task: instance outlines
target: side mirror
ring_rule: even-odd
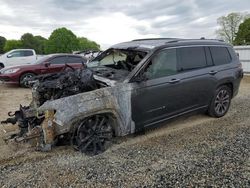
[[[11,58],[12,56],[12,54],[8,54],[7,57],[7,58]]]
[[[50,65],[50,63],[48,62],[44,62],[44,66],[47,67],[51,66]]]

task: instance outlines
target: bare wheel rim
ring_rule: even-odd
[[[86,119],[80,123],[76,131],[76,145],[77,149],[84,153],[94,154],[95,155],[104,151],[106,142],[110,141],[111,140],[113,135],[112,128],[108,116],[102,115],[96,115]]]
[[[226,113],[229,107],[230,101],[230,96],[228,91],[224,89],[223,89],[221,90],[220,90],[216,96],[215,101],[215,111],[218,115],[222,115]]]

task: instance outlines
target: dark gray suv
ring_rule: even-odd
[[[58,138],[69,138],[74,146],[81,151],[97,153],[105,150],[107,144],[113,136],[122,136],[134,133],[176,117],[196,111],[205,111],[213,117],[223,117],[229,109],[231,99],[237,94],[243,73],[239,59],[231,46],[223,41],[200,39],[143,39],[117,44],[108,49],[87,65],[87,68],[72,74],[64,74],[63,79],[56,79],[55,86],[60,86],[58,90],[52,88],[53,80],[42,79],[33,89],[33,101],[31,105],[20,110],[21,116],[22,137],[32,136],[32,130],[41,137],[39,145],[44,147],[53,145]],[[64,88],[60,84],[71,80],[75,74],[82,78],[81,87],[75,88],[80,85],[73,81],[71,85]],[[51,89],[45,89],[46,85]]]

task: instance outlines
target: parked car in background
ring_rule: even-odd
[[[65,67],[65,64],[67,64],[74,68],[80,68],[84,62],[85,64],[87,60],[83,57],[78,55],[68,54],[52,54],[43,57],[33,64],[27,65],[13,66],[4,68],[0,70],[0,81],[2,81],[9,84],[14,84],[19,85],[25,87],[27,86],[25,80],[34,76],[42,74],[53,73],[62,71]]]
[[[93,60],[95,58],[100,55],[103,51],[93,50],[86,50],[84,51],[79,51],[73,52],[73,54],[77,54],[83,56],[84,57],[89,61]]]
[[[31,64],[36,62],[39,58],[36,53],[35,50],[31,49],[14,49],[0,56],[0,69],[6,67],[19,65],[26,64]]]

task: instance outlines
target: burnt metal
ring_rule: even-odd
[[[106,146],[111,140],[113,135],[113,131],[111,123],[108,116],[102,115],[97,115],[84,119],[83,121],[79,122],[79,126],[78,124],[73,137],[73,145],[74,143],[76,149],[81,151],[82,152],[91,154],[95,155],[104,151]]]
[[[37,107],[41,106],[45,101],[49,100],[53,100],[84,92],[90,91],[96,89],[97,87],[95,80],[94,80],[92,71],[88,69],[84,68],[82,69],[78,69],[74,70],[70,69],[63,72],[42,76],[34,77],[32,82],[31,80],[30,82],[33,87],[33,101]]]

